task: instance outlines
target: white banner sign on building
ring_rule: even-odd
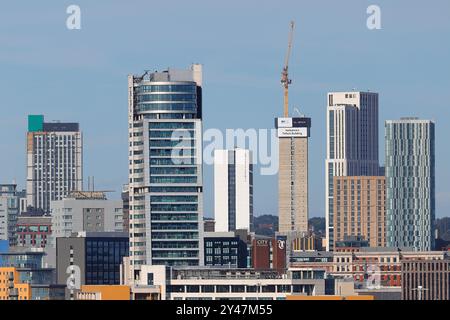
[[[277,135],[279,138],[288,137],[307,137],[308,135],[308,128],[303,127],[300,127],[296,128],[278,128],[277,131]]]

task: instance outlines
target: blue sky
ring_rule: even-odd
[[[0,182],[9,182],[15,178],[23,188],[25,184],[25,142],[27,114],[46,114],[46,120],[79,121],[84,132],[85,152],[85,177],[95,175],[97,188],[120,191],[121,185],[127,181],[127,74],[170,67],[184,68],[193,63],[202,63],[204,67],[204,128],[273,128],[273,118],[282,114],[282,90],[279,82],[286,46],[289,22],[292,18],[297,24],[290,70],[293,83],[290,93],[290,103],[312,118],[312,136],[310,142],[311,216],[324,216],[325,109],[327,92],[353,89],[380,92],[380,159],[384,164],[384,120],[410,116],[436,120],[437,217],[450,215],[450,170],[446,159],[450,158],[450,151],[445,145],[450,133],[450,41],[450,4],[449,0],[419,1],[350,0],[280,1],[199,1],[108,1],[104,0],[38,1],[14,0],[0,5]],[[255,211],[256,215],[277,213],[277,176],[255,176]],[[369,30],[366,26],[366,9],[371,3],[381,6],[382,30]],[[66,9],[71,3],[81,6],[81,30],[67,30],[66,25]],[[205,216],[213,215],[212,167],[205,167]]]

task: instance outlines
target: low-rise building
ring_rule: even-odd
[[[307,233],[304,233],[295,237],[291,240],[291,250],[294,251],[321,251],[323,250],[322,243],[322,238],[311,232]]]
[[[287,257],[287,237],[283,235],[279,235],[272,237],[256,236],[252,238],[251,245],[251,266],[256,270],[269,270],[267,269],[277,270],[280,274],[285,272],[287,267],[286,263]]]
[[[286,274],[281,274],[274,270],[234,269],[198,267],[172,267],[143,265],[139,274],[132,280],[128,277],[123,284],[131,286],[132,294],[135,290],[144,289],[151,290],[163,300],[284,300],[287,296],[298,295],[321,295],[334,294],[334,280],[327,277],[326,272],[321,270],[305,269],[289,269]],[[123,277],[127,277],[126,269]]]
[[[46,248],[50,241],[52,233],[52,216],[28,216],[23,214],[18,217],[17,222],[17,246],[21,247],[32,248]]]
[[[63,237],[69,237],[72,233],[81,232],[121,232],[124,230],[123,213],[123,204],[122,200],[108,200],[104,192],[82,191],[77,191],[70,194],[62,200],[51,202],[52,227],[53,233],[52,237],[53,241],[52,246],[55,247],[56,243],[56,238]]]
[[[218,267],[222,266],[230,268],[246,268],[248,261],[247,262],[248,255],[247,244],[238,236],[233,232],[204,232],[204,266]]]
[[[81,290],[77,293],[76,300],[118,300],[129,301],[131,296],[130,286],[114,285],[81,285]]]
[[[374,282],[374,286],[389,287],[401,287],[402,261],[406,261],[418,259],[425,260],[442,260],[445,256],[445,252],[435,251],[416,251],[406,248],[402,249],[394,248],[360,248],[360,251],[348,252],[334,252],[333,269],[331,273],[333,276],[353,278],[356,283],[365,283],[369,280]]]
[[[450,259],[448,256],[444,259],[438,260],[415,260],[402,261],[402,300],[450,300]]]
[[[79,270],[80,285],[120,285],[120,266],[124,257],[129,256],[129,239],[127,233],[106,232],[80,232],[69,237],[57,238],[56,254],[57,270],[57,282],[64,285],[69,277],[68,270],[74,269]]]
[[[55,269],[44,267],[43,258],[45,254],[42,249],[38,250],[26,251],[21,250],[8,253],[0,253],[0,300],[64,300],[65,285],[56,285]]]
[[[311,268],[323,270],[328,271],[326,272],[331,273],[334,269],[333,256],[334,258],[333,252],[323,251],[308,251],[304,252],[298,251],[299,252],[294,252],[290,255],[290,259],[289,268]]]

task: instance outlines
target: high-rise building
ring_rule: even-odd
[[[43,209],[47,214],[50,210],[50,202],[56,200],[60,200],[72,191],[82,190],[83,175],[82,136],[78,123],[67,123],[57,122],[45,123],[43,115],[29,115],[28,120],[27,151],[27,204],[32,207]]]
[[[9,242],[9,246],[13,246],[17,245],[17,237],[16,233],[17,225],[17,221],[19,214],[19,198],[17,194],[16,185],[14,184],[1,184],[0,187],[0,240],[5,240]]]
[[[252,155],[250,150],[236,148],[233,150],[215,150],[214,155],[214,193],[215,215],[215,232],[225,232],[234,231],[238,229],[245,229],[249,231],[253,230],[253,172]]]
[[[121,197],[123,205],[123,231],[125,232],[129,232],[129,185],[127,184],[125,185],[124,185],[122,190]]]
[[[333,250],[334,237],[333,220],[334,222],[333,201],[333,178],[336,176],[377,176],[380,172],[378,154],[378,94],[369,92],[334,92],[328,94],[327,119],[327,155],[325,167],[326,221],[326,226],[327,250]]]
[[[368,242],[369,246],[374,247],[385,247],[385,176],[346,176],[344,177],[334,177],[334,189],[333,202],[334,220],[333,224],[334,228],[334,248],[337,242],[344,241],[350,237],[361,237]]]
[[[290,235],[308,232],[308,220],[309,214],[308,193],[308,140],[310,136],[311,118],[301,117],[299,118],[279,118],[275,119],[275,126],[277,130],[277,135],[279,139],[279,161],[278,182],[279,204],[278,202],[279,228],[279,232],[283,234]]]
[[[392,120],[386,121],[386,131],[385,135],[386,151],[386,204],[387,226],[387,238],[388,246],[399,247],[412,247],[418,250],[432,250],[434,246],[435,200],[435,127],[434,122],[427,120],[420,120],[416,118],[403,118],[399,120]]]
[[[129,173],[130,236],[130,261],[135,280],[142,265],[203,265],[203,200],[202,161],[202,69],[201,65],[194,64],[189,70],[181,70],[169,69],[162,72],[146,73],[141,76],[128,76],[129,98]]]

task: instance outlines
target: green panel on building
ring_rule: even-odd
[[[43,131],[44,116],[42,115],[29,115],[28,118],[28,132],[38,132]]]

